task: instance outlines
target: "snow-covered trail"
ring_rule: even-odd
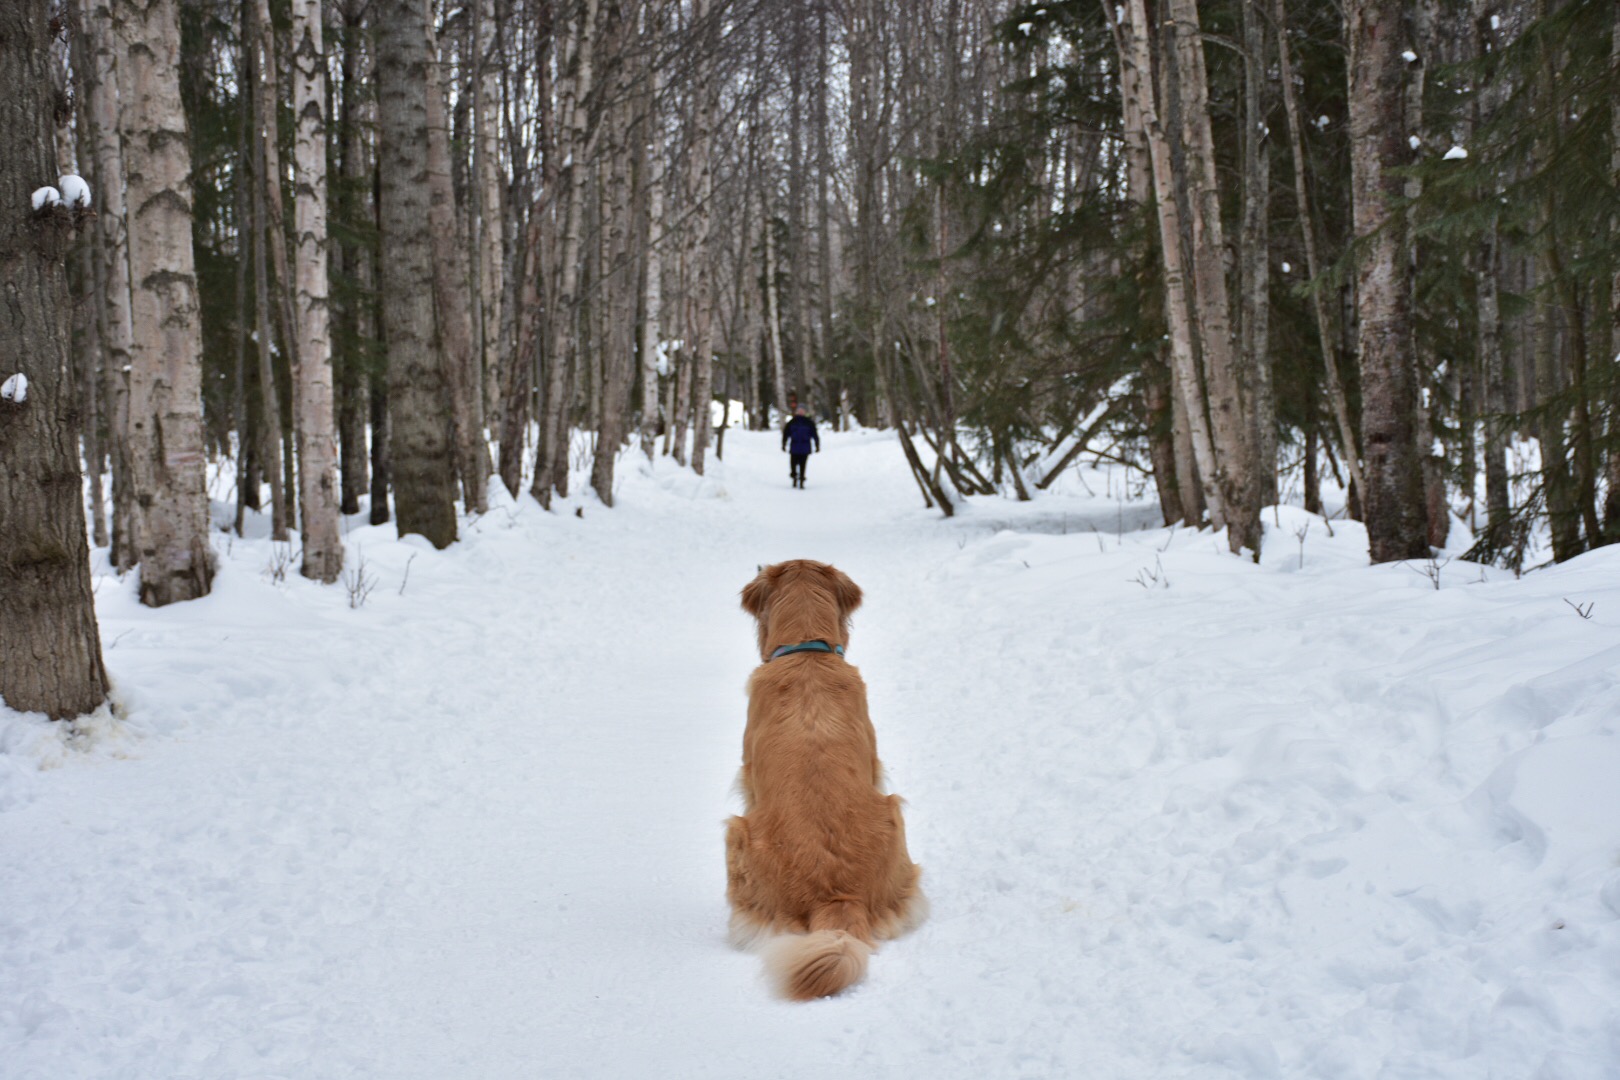
[[[831,435],[796,492],[771,435],[732,432],[710,479],[628,458],[615,511],[578,498],[555,514],[503,501],[447,553],[357,525],[347,547],[377,584],[358,610],[342,590],[275,578],[266,541],[225,543],[214,597],[157,613],[136,607],[129,582],[100,577],[99,613],[129,730],[85,735],[80,753],[40,721],[0,721],[0,1077],[725,1077],[1612,1076],[1620,1072],[1620,561],[1605,551],[1519,583],[1443,566],[1439,591],[1417,568],[1368,568],[1356,528],[1279,511],[1260,568],[1231,559],[1208,534],[1147,529],[1156,513],[1103,476],[1029,506],[982,499],[948,522],[924,510],[891,438]],[[841,999],[795,1007],[769,999],[757,959],[726,948],[721,833],[740,744],[753,634],[736,596],[759,564],[802,555],[838,563],[867,590],[849,654],[868,680],[879,738],[935,911],[919,932],[880,951],[867,983]],[[1577,618],[1562,598],[1598,602],[1592,620]]]

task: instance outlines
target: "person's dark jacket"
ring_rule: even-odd
[[[813,420],[806,416],[796,415],[789,420],[783,431],[783,448],[796,455],[809,455],[814,442],[815,449],[819,451],[819,435]]]

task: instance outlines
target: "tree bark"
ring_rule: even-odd
[[[61,719],[94,711],[107,699],[108,687],[94,608],[77,445],[75,389],[68,374],[70,296],[65,261],[78,228],[88,223],[87,212],[56,205],[30,214],[30,194],[43,177],[55,177],[50,9],[45,0],[18,0],[0,8],[0,195],[0,287],[7,298],[7,317],[0,320],[0,381],[23,376],[28,384],[0,403],[0,549],[0,699],[14,709]]]
[[[131,484],[128,438],[132,318],[132,294],[127,244],[126,175],[120,125],[119,87],[117,70],[119,49],[111,0],[82,0],[86,12],[85,31],[89,39],[91,77],[86,80],[90,92],[84,116],[94,141],[99,207],[95,225],[101,272],[99,291],[105,311],[104,344],[104,395],[112,476],[111,560],[121,574],[134,568],[140,560],[134,539],[136,506]]]
[[[1366,490],[1361,494],[1373,563],[1427,557],[1427,518],[1415,423],[1417,382],[1412,346],[1411,291],[1405,216],[1395,209],[1404,194],[1404,180],[1394,172],[1410,160],[1405,109],[1403,6],[1398,0],[1350,0],[1347,7],[1349,53],[1348,90],[1354,239],[1361,251],[1355,271],[1358,312],[1356,342],[1361,373]]]
[[[430,20],[425,16],[428,86],[426,95],[430,241],[432,249],[433,297],[441,368],[450,406],[457,468],[468,513],[484,513],[487,509],[487,484],[491,470],[488,451],[484,439],[481,361],[475,347],[475,317],[479,298],[469,290],[467,247],[458,241],[463,232],[458,223],[452,175],[450,142],[438,65],[431,60],[437,53]]]
[[[1192,321],[1202,359],[1216,469],[1213,486],[1220,487],[1230,550],[1236,553],[1246,550],[1258,561],[1262,538],[1253,392],[1254,374],[1234,353],[1231,306],[1225,270],[1226,257],[1202,37],[1195,0],[1168,0],[1173,63],[1168,85],[1178,100],[1190,232]]]
[[[1194,347],[1193,317],[1181,245],[1182,224],[1175,194],[1170,149],[1154,96],[1154,82],[1150,48],[1151,35],[1144,0],[1129,0],[1128,14],[1117,27],[1126,91],[1136,100],[1148,146],[1153,183],[1155,190],[1172,371],[1176,394],[1180,398],[1203,495],[1215,529],[1227,527],[1228,508],[1222,488],[1211,480],[1217,473],[1214,444],[1204,404]]]
[[[701,37],[695,50],[704,56],[694,80],[695,111],[688,150],[689,172],[686,190],[690,205],[686,218],[689,280],[687,331],[693,366],[691,409],[693,432],[691,467],[700,475],[704,473],[705,455],[712,434],[711,409],[713,378],[712,348],[714,332],[714,267],[709,245],[713,214],[713,142],[719,93],[717,65],[702,39],[708,36],[714,12],[705,0],[693,0],[691,14],[693,31]]]
[[[202,596],[210,591],[215,564],[211,547],[201,401],[201,341],[191,228],[190,150],[179,88],[180,33],[177,0],[132,0],[118,9],[124,46],[118,67],[125,153],[129,267],[132,282],[129,420],[130,493],[134,501],[133,541],[140,560],[140,602],[155,607]]]
[[[1360,453],[1335,345],[1336,339],[1328,313],[1325,289],[1319,284],[1321,268],[1317,253],[1315,213],[1309,200],[1302,126],[1289,44],[1284,0],[1273,0],[1273,15],[1276,27],[1280,74],[1289,133],[1293,170],[1293,186],[1305,253],[1307,279],[1314,284],[1309,293],[1326,377],[1326,389],[1351,484],[1357,497],[1365,488]]]
[[[429,41],[423,0],[382,0],[377,12],[376,57],[380,147],[381,280],[383,328],[388,354],[389,461],[399,535],[420,533],[439,549],[456,540],[455,483],[451,427],[446,417],[447,391],[434,335],[434,304],[428,151]]]
[[[594,79],[594,50],[600,0],[584,0],[583,9],[570,35],[575,43],[572,75],[565,81],[561,113],[567,125],[559,150],[566,154],[563,204],[558,211],[561,228],[561,248],[557,265],[557,285],[548,308],[551,335],[545,398],[532,492],[544,508],[549,508],[553,492],[566,494],[569,465],[569,421],[566,397],[569,370],[575,358],[575,329],[578,321],[580,252],[587,177],[585,159],[589,148],[590,124],[589,100]]]
[[[293,396],[299,463],[300,527],[303,552],[302,574],[325,583],[335,582],[342,568],[344,552],[339,529],[337,452],[335,437],[332,351],[329,330],[327,247],[326,56],[324,47],[321,0],[294,0],[293,17],[294,110],[297,120],[295,152],[295,198],[297,347],[294,352]]]

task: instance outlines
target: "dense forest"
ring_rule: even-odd
[[[619,453],[629,445],[700,472],[724,449],[717,402],[741,401],[749,427],[779,423],[797,401],[831,423],[893,429],[926,504],[949,515],[965,495],[1033,498],[1077,458],[1120,460],[1156,487],[1166,522],[1222,529],[1234,554],[1258,554],[1263,507],[1287,500],[1321,513],[1326,485],[1367,526],[1373,562],[1425,557],[1460,517],[1477,538],[1470,557],[1519,570],[1620,541],[1620,12],[1611,0],[1050,0],[33,0],[13,0],[0,18],[0,266],[15,316],[0,329],[0,696],[15,707],[71,716],[106,698],[89,590],[87,543],[104,546],[154,607],[207,594],[213,571],[209,463],[230,461],[237,514],[268,511],[277,537],[298,536],[304,575],[334,582],[344,565],[339,516],[361,510],[444,547],[497,481],[550,507],[584,445],[594,492],[611,508]],[[49,678],[29,657],[56,656]]]

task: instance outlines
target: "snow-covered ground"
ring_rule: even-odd
[[[351,521],[347,555],[372,590],[353,608],[349,589],[308,584],[269,540],[218,537],[221,571],[209,599],[149,612],[97,551],[98,611],[122,717],[62,726],[0,710],[0,1077],[24,1078],[618,1078],[1620,1077],[1620,548],[1522,578],[1458,562],[1368,567],[1359,526],[1273,510],[1262,565],[1233,558],[1211,534],[1164,530],[1118,474],[1078,473],[1032,504],[981,498],[948,521],[923,508],[890,436],[831,434],[796,492],[773,435],[732,432],[709,478],[627,455],[614,511],[577,497],[554,513],[503,498],[447,552]],[[722,849],[755,640],[736,596],[760,564],[800,555],[835,562],[867,590],[849,656],[863,671],[892,788],[908,797],[908,835],[934,909],[930,922],[874,957],[869,981],[839,999],[793,1006],[769,997],[758,960],[725,945]]]

